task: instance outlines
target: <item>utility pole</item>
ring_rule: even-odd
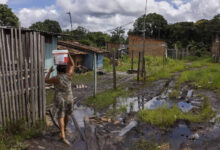
[[[146,31],[146,19],[147,5],[147,0],[146,0],[145,8],[144,19],[143,29],[144,27],[143,32],[143,49],[142,56],[143,56],[142,60],[143,58],[142,63],[142,77],[144,77],[144,82],[146,80],[146,76],[145,63],[145,54],[146,40],[145,41],[146,37],[145,33]]]
[[[70,18],[71,30],[72,32],[72,19],[70,11],[65,14],[68,14]]]

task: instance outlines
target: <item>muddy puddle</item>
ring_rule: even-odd
[[[203,150],[204,149],[208,149],[214,145],[220,149],[220,135],[220,124],[215,121],[220,118],[220,112],[206,124],[191,124],[188,122],[183,121],[177,122],[174,126],[167,129],[162,129],[149,125],[144,124],[136,120],[136,114],[139,110],[148,109],[152,110],[165,106],[169,108],[176,105],[182,112],[188,112],[194,109],[201,109],[202,102],[204,98],[198,95],[208,95],[208,98],[212,100],[211,104],[216,106],[212,107],[217,110],[219,104],[216,95],[212,92],[198,91],[188,86],[181,87],[176,97],[174,98],[170,96],[175,89],[175,80],[157,80],[159,81],[153,82],[151,86],[147,86],[135,91],[135,94],[131,97],[126,98],[120,97],[117,98],[117,103],[109,107],[109,109],[117,109],[124,108],[126,111],[122,114],[115,114],[114,119],[110,120],[102,120],[102,116],[107,117],[105,112],[96,113],[92,108],[81,105],[75,105],[73,114],[78,124],[82,131],[86,129],[84,119],[86,115],[90,118],[94,117],[101,119],[92,123],[96,126],[95,132],[99,133],[98,138],[100,149],[105,149],[105,146],[112,150],[127,150],[131,148],[133,143],[143,138],[159,145],[168,143],[168,149],[173,150],[188,148]],[[78,136],[78,139],[72,141],[72,149],[82,150],[86,149],[86,144]],[[68,128],[76,135],[77,131],[72,121],[70,121]]]
[[[195,125],[191,125],[189,122],[185,123],[184,122],[178,123],[173,127],[165,131],[161,131],[161,129],[155,127],[139,125],[133,129],[127,134],[125,139],[124,144],[128,148],[132,146],[131,144],[138,140],[142,137],[151,141],[158,143],[169,143],[169,149],[173,149],[173,150],[186,148],[191,147],[194,149],[207,149],[207,144],[203,144],[212,141],[216,141],[220,142],[220,124],[213,121],[220,117],[220,114],[217,114],[214,118],[207,123],[203,124]],[[194,109],[201,109],[202,102],[204,99],[201,94],[206,96],[212,101],[211,104],[218,103],[217,106],[220,104],[218,102],[215,94],[209,92],[201,91],[199,92],[187,86],[182,87],[175,98],[171,98],[170,96],[174,89],[175,82],[162,80],[157,82],[156,87],[154,83],[154,88],[148,87],[140,91],[142,92],[136,92],[139,94],[136,96],[127,98],[119,97],[115,106],[118,109],[122,108],[126,108],[126,112],[129,113],[137,112],[144,109],[154,109],[166,106],[168,108],[172,106],[176,106],[183,112],[188,112]],[[215,105],[212,109],[217,110]],[[113,105],[109,108],[112,109]],[[160,88],[163,87],[163,89]]]

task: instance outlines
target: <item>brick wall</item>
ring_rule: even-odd
[[[165,44],[166,44],[165,42],[161,40],[157,40],[148,38],[146,38],[145,43],[146,41],[145,50],[145,55],[159,56],[163,56],[165,52]],[[137,57],[138,57],[138,52],[142,52],[143,50],[143,37],[139,36],[131,35],[129,35],[129,57],[131,57],[132,49],[134,52],[134,56]]]

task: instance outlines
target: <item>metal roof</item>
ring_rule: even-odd
[[[86,52],[90,52],[102,54],[105,52],[103,50],[95,47],[84,45],[77,42],[67,41],[63,41],[59,40],[58,43],[58,45],[61,45],[66,47],[69,48],[77,49],[77,50]]]
[[[57,48],[58,50],[62,50],[66,49],[69,50],[70,54],[77,55],[85,55],[89,53],[81,51],[80,51],[76,49],[67,47],[66,46],[58,45]]]
[[[47,35],[60,36],[71,36],[69,35],[68,35],[60,33],[56,33],[50,32],[39,30],[35,30],[27,28],[22,28],[24,27],[19,28],[10,26],[0,26],[0,29],[4,29],[8,30],[13,29],[21,29],[21,31],[26,32],[41,32],[39,33]]]

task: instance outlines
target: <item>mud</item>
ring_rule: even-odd
[[[98,145],[100,150],[105,150],[109,149],[114,150],[127,150],[131,148],[134,142],[142,138],[147,139],[147,140],[160,145],[167,142],[170,150],[195,149],[201,150],[210,149],[220,149],[220,125],[215,121],[220,117],[218,108],[220,108],[220,101],[216,92],[209,90],[201,90],[195,89],[190,85],[185,84],[180,87],[178,91],[178,96],[175,98],[170,97],[170,93],[175,89],[175,81],[177,74],[171,79],[164,79],[153,82],[150,84],[146,84],[138,83],[132,80],[134,76],[131,76],[121,73],[121,78],[119,80],[120,84],[126,84],[128,90],[133,91],[133,96],[126,98],[119,97],[116,104],[109,107],[109,109],[119,108],[123,106],[126,107],[126,113],[122,114],[116,114],[112,120],[99,123],[91,121],[94,127],[96,142]],[[186,112],[196,109],[201,110],[201,104],[204,98],[206,95],[214,110],[218,111],[218,115],[208,122],[201,124],[195,124],[182,120],[177,121],[175,125],[167,129],[163,129],[139,122],[136,119],[136,112],[143,109],[155,109],[164,106],[170,107],[174,105],[178,106],[181,111]],[[59,141],[59,130],[53,127],[45,133],[43,137],[39,139],[33,139],[28,142],[30,146],[29,149],[61,149],[86,150],[86,144],[80,137],[71,120],[68,126],[70,131],[67,135],[67,137],[71,142],[73,146],[69,147]],[[106,112],[95,113],[93,109],[85,106],[81,105],[80,101],[87,98],[88,96],[92,95],[93,91],[92,85],[88,85],[87,90],[73,89],[74,94],[79,102],[75,106],[74,115],[82,131],[85,131],[84,117],[86,116],[99,118],[106,117]],[[107,89],[112,88],[111,77],[112,76],[108,75],[102,79],[100,83],[98,91],[103,91]]]

